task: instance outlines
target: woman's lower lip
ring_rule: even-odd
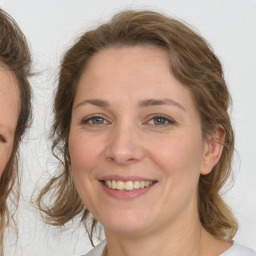
[[[123,191],[115,189],[112,189],[108,187],[102,183],[100,182],[104,190],[107,194],[113,198],[121,200],[125,200],[134,199],[139,197],[143,195],[153,188],[155,184],[155,183],[148,187],[143,188],[139,189],[135,189],[130,191],[124,190]]]

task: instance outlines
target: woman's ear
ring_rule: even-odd
[[[217,125],[215,130],[214,131],[211,135],[206,135],[205,142],[205,146],[204,150],[202,163],[200,173],[203,175],[209,174],[218,162],[221,156],[223,150],[225,139],[225,135],[226,133],[224,127],[221,125]]]

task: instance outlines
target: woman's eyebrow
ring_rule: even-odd
[[[179,103],[174,100],[166,98],[164,99],[147,99],[139,102],[138,105],[140,107],[145,107],[161,105],[172,105],[177,107],[184,111],[186,111],[186,109]]]
[[[171,99],[147,99],[139,102],[138,105],[140,108],[145,107],[161,105],[172,105],[177,107],[184,111],[186,111],[184,107],[179,103]],[[75,109],[81,106],[83,106],[87,104],[89,104],[100,107],[109,107],[110,105],[110,103],[104,100],[98,99],[88,99],[82,101],[75,106]]]
[[[87,99],[89,100],[84,100],[79,103],[75,106],[75,109],[79,107],[84,105],[89,104],[101,107],[107,107],[111,105],[107,102],[108,101],[97,99]]]

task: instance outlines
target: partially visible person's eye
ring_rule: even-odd
[[[166,126],[176,123],[173,120],[168,117],[164,115],[157,115],[159,114],[155,115],[147,122],[149,125],[160,126]]]
[[[0,134],[0,142],[6,143],[7,142],[5,138]]]
[[[110,123],[107,120],[100,116],[91,116],[91,117],[84,119],[81,123],[81,124],[86,125],[86,124],[91,125],[102,125]]]

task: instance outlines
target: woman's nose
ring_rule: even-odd
[[[111,136],[109,140],[109,143],[106,149],[105,154],[108,160],[113,161],[120,165],[126,165],[130,164],[135,163],[143,159],[145,155],[145,152],[141,142],[139,134],[138,127],[133,127],[130,125],[120,125],[113,128]]]

